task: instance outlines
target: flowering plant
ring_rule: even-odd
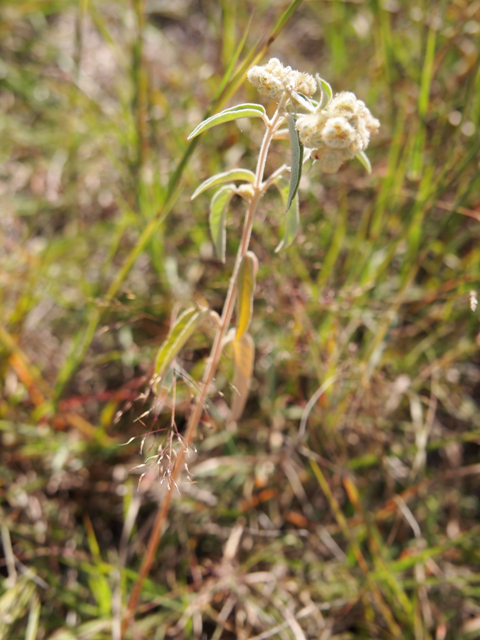
[[[285,67],[278,59],[272,58],[265,66],[253,66],[247,74],[248,80],[264,95],[277,101],[275,113],[269,118],[264,107],[255,103],[241,104],[227,109],[204,120],[190,133],[189,140],[217,125],[245,117],[261,118],[265,125],[265,133],[260,147],[255,173],[247,169],[237,168],[212,176],[199,185],[192,196],[192,200],[212,187],[220,186],[211,199],[209,221],[212,238],[219,260],[226,262],[226,214],[232,195],[238,195],[246,202],[246,212],[232,276],[221,315],[203,306],[195,306],[184,311],[175,322],[156,356],[153,382],[156,387],[163,386],[159,397],[164,398],[172,379],[172,363],[194,332],[208,325],[215,330],[213,344],[183,437],[175,430],[181,448],[174,450],[171,437],[169,450],[175,460],[164,474],[169,484],[157,515],[145,558],[129,604],[130,611],[135,608],[143,580],[148,573],[168,514],[173,491],[182,468],[186,468],[186,457],[205,409],[224,346],[230,342],[232,346],[234,365],[233,395],[229,423],[234,424],[240,418],[247,400],[250,380],[253,373],[255,349],[253,339],[248,331],[253,312],[253,301],[258,263],[256,256],[249,248],[254,218],[261,198],[271,186],[276,185],[286,204],[285,235],[276,250],[288,247],[295,239],[299,224],[298,188],[304,163],[309,159],[318,160],[324,173],[335,173],[347,159],[358,157],[370,172],[370,164],[365,154],[371,135],[380,125],[364,104],[348,91],[332,97],[332,88],[323,79]],[[268,177],[264,176],[267,155],[272,140],[289,136],[291,147],[291,163],[282,165]],[[158,469],[164,457],[164,449],[160,447],[157,462]],[[235,328],[229,328],[235,311]],[[319,102],[312,98],[319,88]],[[282,175],[288,171],[290,175],[289,181]],[[286,121],[288,129],[279,129]]]
[[[358,157],[369,172],[371,168],[365,152],[372,133],[376,132],[381,123],[371,115],[367,107],[350,92],[343,92],[333,97],[330,85],[323,79],[286,67],[276,58],[272,58],[265,66],[252,66],[247,75],[248,79],[261,93],[279,103],[273,116],[269,118],[264,107],[255,103],[248,103],[229,108],[201,122],[190,134],[190,139],[217,125],[245,117],[261,118],[266,126],[255,173],[247,169],[237,168],[213,176],[202,182],[192,195],[192,200],[213,186],[221,186],[211,199],[209,220],[212,239],[219,259],[225,263],[226,254],[226,214],[232,195],[238,195],[246,202],[247,210],[233,273],[221,316],[205,308],[190,308],[180,316],[157,355],[155,371],[158,378],[162,377],[177,354],[193,332],[208,320],[216,326],[217,331],[205,371],[203,383],[190,419],[185,438],[188,444],[200,420],[205,402],[224,347],[228,342],[232,343],[235,368],[231,420],[235,421],[241,416],[248,394],[248,387],[254,365],[254,345],[248,330],[252,316],[257,260],[249,246],[254,217],[260,200],[270,186],[274,185],[278,188],[286,203],[286,219],[284,236],[276,251],[289,246],[294,241],[299,225],[298,188],[304,163],[309,159],[318,160],[322,171],[335,174],[347,159]],[[265,179],[264,174],[268,150],[273,139],[287,134],[287,130],[279,129],[286,120],[291,146],[291,163],[282,165]],[[236,328],[229,329],[236,304]],[[317,102],[313,97],[319,89],[320,98]],[[290,171],[290,181],[286,180],[283,174]]]
[[[381,123],[371,115],[367,107],[350,92],[343,92],[333,97],[330,85],[323,79],[286,67],[276,58],[272,58],[265,66],[252,66],[247,75],[248,80],[264,95],[277,101],[277,109],[270,119],[264,107],[255,103],[248,103],[229,108],[203,121],[191,132],[190,139],[217,125],[245,117],[255,117],[263,119],[266,129],[260,149],[255,173],[247,169],[237,168],[213,176],[202,182],[192,195],[192,200],[213,186],[221,186],[211,199],[209,221],[212,238],[219,260],[226,262],[226,214],[232,196],[238,194],[246,203],[247,209],[233,273],[221,316],[205,307],[191,307],[181,314],[158,352],[155,363],[155,373],[157,381],[161,380],[170,368],[171,363],[192,334],[207,323],[214,326],[216,331],[210,355],[207,361],[202,383],[183,440],[182,450],[178,455],[171,477],[174,482],[201,418],[222,352],[227,342],[232,344],[235,369],[230,421],[234,422],[240,418],[246,402],[254,364],[254,342],[248,331],[253,311],[253,300],[258,262],[254,253],[249,248],[254,218],[260,200],[270,186],[276,185],[286,202],[286,219],[284,236],[276,251],[288,246],[294,241],[299,225],[298,188],[304,163],[310,158],[318,161],[324,173],[335,173],[347,159],[358,157],[369,172],[371,168],[365,152],[372,133],[376,132]],[[291,146],[291,163],[282,165],[265,179],[264,172],[269,147],[274,137],[283,137],[281,127],[286,120]],[[229,328],[236,307],[236,327]],[[318,89],[321,98],[316,102],[313,97]],[[282,174],[290,171],[289,182]]]

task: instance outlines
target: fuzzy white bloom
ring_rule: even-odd
[[[322,134],[328,118],[327,114],[324,112],[319,112],[319,113],[303,115],[297,121],[296,128],[299,133],[300,142],[306,147],[311,148],[317,148],[323,145],[323,141]]]
[[[314,94],[317,88],[316,82],[314,78],[308,74],[293,70],[289,66],[285,67],[277,58],[272,58],[266,65],[262,66],[257,65],[253,67],[248,71],[247,76],[248,80],[258,89],[260,93],[271,98],[280,98],[283,93],[287,90],[292,90],[303,94],[310,97]]]
[[[373,117],[363,101],[357,99],[352,92],[342,92],[332,99],[324,111],[318,113],[301,116],[297,121],[296,125],[301,143],[305,146],[315,150],[312,155],[315,159],[319,160],[322,170],[327,173],[335,173],[346,160],[351,158],[368,147],[371,134],[376,132],[380,125],[379,121]]]
[[[319,161],[322,170],[326,173],[330,173],[332,174],[337,172],[346,159],[344,152],[338,149],[333,149],[328,147],[324,147],[314,151],[311,156]]]
[[[317,89],[317,84],[314,78],[310,74],[293,70],[291,70],[288,80],[288,86],[297,92],[309,97],[313,96]]]

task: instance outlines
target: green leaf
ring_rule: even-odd
[[[253,183],[255,179],[254,173],[245,169],[233,169],[223,173],[217,174],[206,180],[197,188],[191,198],[191,200],[195,199],[201,193],[211,187],[234,180],[241,180]]]
[[[212,239],[219,259],[224,263],[225,261],[226,235],[226,210],[235,189],[231,184],[223,187],[214,194],[210,206],[209,222]]]
[[[332,89],[329,83],[324,80],[316,73],[316,79],[321,93],[321,97],[320,102],[318,106],[318,110],[321,110],[325,108],[331,100],[333,95]]]
[[[301,177],[303,158],[303,146],[300,142],[298,132],[295,127],[295,119],[293,115],[290,114],[286,116],[289,130],[291,147],[291,168],[290,185],[286,209],[288,211],[297,192]]]
[[[221,113],[235,112],[238,110],[254,110],[266,116],[265,108],[261,104],[253,103],[242,103],[244,104],[237,105],[224,109]],[[211,117],[216,117],[216,115],[220,115],[222,114],[217,114]]]
[[[289,181],[283,176],[280,176],[275,179],[274,183],[278,190],[281,196],[283,202],[286,207],[288,200],[288,196],[290,185]]]
[[[365,152],[362,151],[355,155],[355,156],[361,163],[369,174],[371,174],[372,170],[371,164],[369,159],[365,153]]]
[[[261,105],[253,103],[247,103],[226,109],[221,112],[210,117],[200,123],[187,138],[189,140],[197,136],[207,130],[219,124],[245,117],[257,117],[266,118],[266,113],[265,108]]]
[[[174,325],[171,329],[166,339],[158,351],[155,361],[154,373],[158,376],[161,377],[171,362],[177,355],[189,338],[209,313],[209,309],[200,309],[193,307],[183,312],[179,317]]]
[[[251,252],[247,252],[243,257],[238,274],[237,283],[238,288],[237,301],[237,321],[236,340],[240,339],[248,329],[251,319],[253,311],[253,297],[255,285],[255,278],[257,263],[257,257]]]
[[[278,253],[281,249],[288,248],[293,242],[296,236],[300,222],[299,213],[299,203],[298,192],[290,208],[286,214],[285,232],[284,237],[274,251]]]
[[[253,373],[255,349],[253,340],[250,334],[246,333],[239,339],[237,339],[232,342],[234,361],[234,377],[231,419],[236,422],[242,415],[248,396],[250,379]]]

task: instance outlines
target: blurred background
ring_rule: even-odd
[[[370,142],[371,176],[354,160],[333,176],[322,175],[318,166],[306,166],[300,189],[302,229],[293,247],[275,254],[284,224],[283,205],[274,190],[262,201],[251,244],[260,262],[252,327],[257,356],[249,400],[236,429],[226,429],[232,377],[231,352],[225,350],[209,409],[174,503],[128,639],[411,639],[452,640],[480,638],[480,337],[477,302],[480,287],[479,64],[480,6],[479,0],[303,0],[175,0],[1,0],[0,17],[0,640],[121,639],[121,619],[145,552],[158,502],[167,483],[169,459],[181,442],[172,429],[172,414],[181,435],[211,342],[211,335],[196,334],[177,360],[176,392],[155,399],[150,382],[153,360],[174,315],[197,300],[220,312],[234,261],[221,265],[215,257],[208,230],[208,193],[189,201],[200,181],[237,165],[253,170],[262,134],[261,122],[243,120],[212,129],[191,144],[185,138],[207,113],[259,98],[245,79],[245,70],[274,56],[294,68],[323,76],[336,91],[353,91],[381,122],[380,133]],[[234,199],[228,218],[227,257],[235,254],[242,223],[243,205]],[[274,169],[290,158],[287,142],[273,145],[267,167]]]

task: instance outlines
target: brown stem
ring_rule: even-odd
[[[285,99],[282,99],[266,130],[260,149],[253,188],[254,192],[248,208],[244,223],[240,245],[238,249],[233,273],[225,300],[219,328],[216,333],[204,375],[200,392],[196,399],[194,410],[190,416],[184,438],[184,445],[178,454],[163,501],[158,510],[139,575],[132,591],[122,629],[122,636],[126,629],[135,611],[144,581],[149,573],[155,558],[155,554],[162,535],[164,526],[168,515],[174,489],[177,485],[177,479],[184,464],[186,454],[195,436],[197,427],[200,421],[209,389],[218,366],[223,346],[223,340],[229,328],[234,308],[237,290],[237,278],[242,258],[249,246],[254,218],[258,203],[264,191],[263,178],[266,160],[270,144],[274,134],[281,122]]]

